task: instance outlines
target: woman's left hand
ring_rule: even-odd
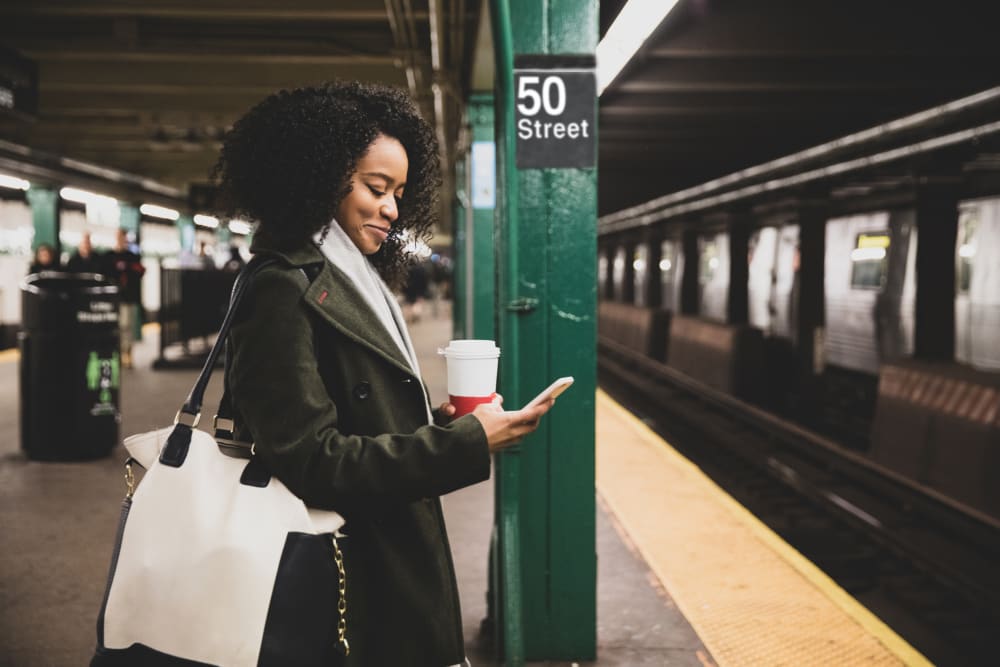
[[[438,412],[443,421],[450,422],[452,418],[455,414],[457,409],[454,405],[448,402],[443,402],[438,409]]]

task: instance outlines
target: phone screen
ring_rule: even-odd
[[[557,379],[528,403],[525,407],[531,407],[545,400],[550,397],[554,399],[567,389],[574,381],[574,377],[568,376]]]

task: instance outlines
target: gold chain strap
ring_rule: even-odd
[[[335,536],[331,536],[333,544],[335,561],[337,566],[339,584],[338,588],[339,596],[337,608],[339,617],[338,624],[338,647],[345,656],[349,655],[350,649],[346,634],[346,578],[343,557]]]
[[[135,490],[135,479],[132,467],[133,459],[129,458],[125,464],[126,498],[132,498]]]

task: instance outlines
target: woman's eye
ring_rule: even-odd
[[[370,185],[368,185],[369,190],[371,191],[374,196],[380,197],[384,196],[386,193],[377,189],[377,188]]]

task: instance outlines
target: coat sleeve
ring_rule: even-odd
[[[230,389],[234,405],[253,436],[256,450],[275,476],[311,506],[335,508],[373,501],[410,500],[441,495],[489,478],[490,459],[486,436],[478,419],[468,414],[445,427],[426,425],[411,433],[386,433],[372,437],[342,433],[338,427],[338,408],[328,394],[318,370],[314,352],[313,327],[302,301],[303,290],[295,271],[263,270],[255,279],[251,296],[231,332]]]

